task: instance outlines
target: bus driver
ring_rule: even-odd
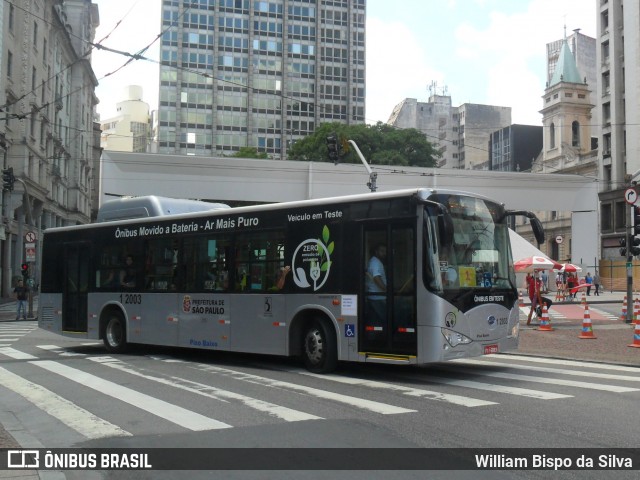
[[[366,289],[368,293],[367,298],[370,309],[369,323],[373,323],[376,326],[384,326],[386,323],[386,298],[387,282],[384,263],[387,255],[387,248],[385,244],[378,244],[375,249],[369,261],[366,273]]]

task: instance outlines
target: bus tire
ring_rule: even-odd
[[[108,313],[103,336],[103,341],[106,348],[109,352],[117,353],[121,353],[125,351],[127,346],[126,333],[126,326],[122,314],[118,312],[113,311]]]
[[[327,373],[333,371],[337,366],[337,342],[335,334],[327,322],[316,319],[309,323],[307,327],[304,329],[302,351],[303,360],[306,368],[313,373]]]

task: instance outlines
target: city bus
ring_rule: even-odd
[[[469,193],[422,188],[223,209],[46,229],[43,236],[38,323],[44,330],[72,338],[102,340],[108,352],[122,352],[141,344],[221,351],[300,357],[310,372],[330,372],[342,361],[402,364],[425,364],[506,351],[517,347],[519,335],[519,303],[509,237],[508,218],[518,215],[528,216],[539,244],[545,240],[541,224],[532,212],[507,210],[502,204]],[[372,258],[382,250],[387,254],[377,260],[377,273],[371,273]],[[384,288],[372,289],[374,275],[384,282]]]

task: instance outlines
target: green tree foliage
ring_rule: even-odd
[[[326,138],[335,132],[340,142],[344,146],[340,162],[345,163],[362,163],[348,140],[354,141],[369,164],[376,165],[394,165],[424,167],[436,167],[440,152],[427,140],[425,135],[416,129],[401,129],[379,122],[375,125],[347,125],[340,123],[324,123],[313,134],[295,142],[288,154],[289,160],[328,162]]]
[[[269,158],[267,152],[258,152],[256,147],[241,147],[238,151],[233,154],[229,155],[231,157],[244,158],[265,159]]]

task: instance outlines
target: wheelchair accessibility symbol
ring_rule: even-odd
[[[353,324],[345,324],[345,337],[355,337],[355,325]]]

